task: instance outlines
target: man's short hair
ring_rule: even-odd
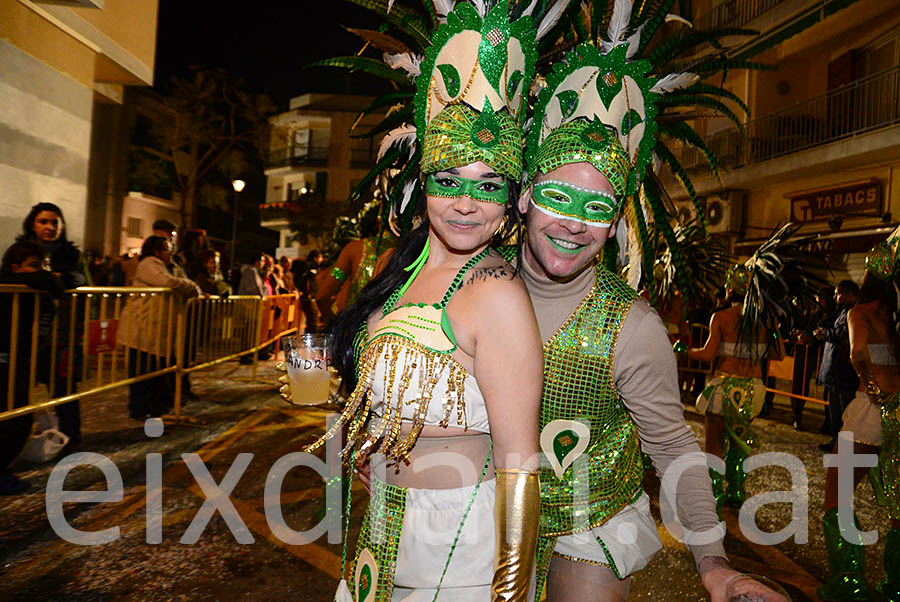
[[[854,281],[850,280],[841,280],[836,288],[846,293],[850,293],[858,297],[860,291],[859,287]]]
[[[169,232],[173,231],[177,229],[177,225],[169,220],[165,219],[161,219],[154,222],[152,228],[155,232],[157,230]]]
[[[248,264],[252,265],[256,263],[262,256],[262,253],[259,251],[253,251],[247,256],[248,258]]]

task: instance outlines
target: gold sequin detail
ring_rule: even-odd
[[[406,338],[396,335],[384,335],[372,340],[362,351],[358,363],[358,384],[350,396],[341,415],[322,437],[307,447],[304,451],[311,452],[318,448],[329,438],[336,435],[344,425],[348,424],[347,443],[341,454],[347,460],[350,456],[350,450],[356,447],[363,456],[376,450],[392,460],[405,460],[421,433],[435,387],[441,381],[446,382],[447,391],[442,400],[442,413],[439,425],[447,428],[455,407],[457,421],[464,429],[468,429],[464,390],[468,374],[463,366],[448,353],[439,353]],[[383,385],[384,397],[381,401],[381,417],[371,414],[376,369],[380,362],[385,366]],[[403,405],[414,407],[412,427],[406,437],[401,437]],[[418,376],[418,390],[410,391],[414,374]],[[364,426],[370,422],[368,430]]]
[[[482,143],[486,144],[494,140],[494,136],[487,128],[483,128],[475,134]]]

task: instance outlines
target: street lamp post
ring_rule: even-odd
[[[238,222],[239,202],[239,195],[246,185],[245,181],[241,179],[232,179],[232,185],[235,192],[235,197],[233,215],[233,221],[229,269],[232,279],[236,273],[235,266],[235,253],[237,226]]]

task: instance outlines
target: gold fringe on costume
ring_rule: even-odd
[[[438,426],[447,427],[454,407],[456,408],[457,422],[468,429],[464,393],[467,371],[448,353],[439,353],[400,335],[388,334],[372,339],[362,351],[358,365],[358,381],[339,419],[333,423],[323,436],[303,450],[311,453],[348,424],[347,443],[341,453],[345,460],[350,457],[349,451],[358,445],[361,456],[371,453],[377,444],[377,451],[392,460],[405,460],[416,442],[423,427],[434,388],[441,378],[447,378],[447,388],[442,401],[442,418]],[[381,417],[373,428],[363,429],[370,418],[374,383],[379,360],[386,366],[383,385],[384,396]],[[401,437],[402,403],[415,407],[411,430],[405,437]],[[406,396],[416,373],[419,385],[414,395]],[[395,395],[395,383],[399,384]]]

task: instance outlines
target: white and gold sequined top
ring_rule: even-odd
[[[407,456],[425,425],[456,427],[489,434],[488,418],[483,396],[474,377],[451,355],[457,346],[446,310],[447,303],[461,284],[465,273],[489,254],[489,247],[471,259],[462,267],[439,303],[395,305],[416,274],[386,302],[380,319],[371,330],[361,348],[357,365],[357,384],[350,396],[339,420],[335,421],[323,437],[307,448],[310,452],[349,423],[345,454],[358,444],[360,453],[365,454],[378,451],[391,459],[402,459]],[[403,421],[413,426],[404,436],[400,431]]]

